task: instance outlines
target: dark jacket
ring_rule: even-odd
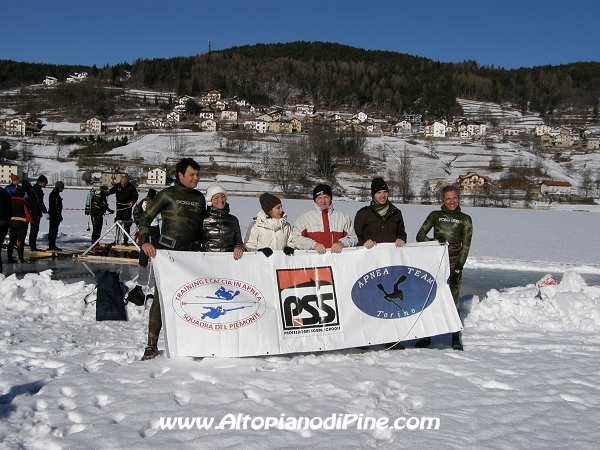
[[[46,207],[43,202],[44,194],[41,186],[36,182],[29,190],[28,197],[29,195],[29,207],[31,212],[34,217],[40,217],[44,214],[48,212]]]
[[[0,187],[0,222],[7,222],[11,220],[12,214],[11,197],[9,193],[6,189]]]
[[[224,209],[218,210],[211,207],[208,208],[208,214],[203,221],[203,237],[202,242],[203,250],[209,252],[232,252],[236,246],[244,247],[239,222],[237,218],[229,213],[230,209],[227,203]]]
[[[117,183],[109,190],[108,195],[116,194],[115,195],[117,206],[117,210],[121,209],[122,207],[130,202],[136,203],[138,199],[138,193],[136,188],[133,184],[129,183],[123,187],[121,183]]]
[[[23,198],[18,196],[18,192],[15,196],[11,197],[11,207],[12,213],[11,220],[19,222],[33,223],[33,218],[30,212],[30,206],[28,203],[28,201]]]
[[[354,224],[355,231],[358,238],[358,246],[364,245],[364,242],[370,239],[378,243],[393,243],[398,238],[407,243],[407,236],[403,219],[402,212],[396,207],[391,202],[386,213],[383,217],[376,212],[372,205],[365,206],[356,213]]]
[[[60,195],[60,190],[55,187],[49,195],[48,204],[48,212],[51,219],[60,222],[63,220],[62,215],[63,205],[63,201]]]
[[[454,211],[450,211],[445,205],[442,205],[441,210],[431,212],[417,233],[416,240],[422,242],[433,240],[438,240],[445,241],[449,244],[448,250],[451,261],[455,261],[463,265],[467,260],[472,238],[473,228],[471,217],[461,211],[459,205]],[[434,232],[432,240],[427,235],[432,227]]]
[[[97,217],[102,217],[107,211],[112,213],[113,211],[109,207],[107,200],[107,193],[101,191],[94,194],[91,199],[90,208],[90,216]]]
[[[152,220],[160,213],[162,218],[162,226],[161,235],[183,242],[193,242],[200,243],[202,236],[202,220],[206,213],[206,207],[204,195],[200,191],[186,187],[177,180],[174,185],[159,191],[149,204],[139,220],[140,244],[150,243],[149,237]]]

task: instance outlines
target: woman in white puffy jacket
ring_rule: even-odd
[[[245,246],[248,251],[260,251],[268,257],[272,255],[273,250],[283,250],[286,255],[292,255],[294,251],[292,247],[292,226],[288,223],[279,198],[269,193],[265,193],[260,196],[259,201],[261,205],[261,209],[249,227],[245,239]]]

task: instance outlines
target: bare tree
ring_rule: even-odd
[[[399,162],[398,177],[399,197],[401,198],[403,203],[407,203],[413,198],[414,194],[411,187],[412,165],[410,153],[407,145],[405,144],[403,153],[401,157]]]
[[[583,170],[581,175],[579,189],[584,198],[588,198],[593,191],[594,181],[593,183],[592,172],[589,168]]]
[[[273,185],[281,190],[285,196],[292,196],[298,193],[303,183],[303,178],[306,174],[309,161],[307,161],[308,149],[308,143],[304,136],[281,139],[277,144],[269,144],[263,154],[263,165],[266,177]]]
[[[63,149],[63,145],[61,141],[59,139],[58,142],[56,144],[56,159],[57,161],[60,160],[60,155]]]

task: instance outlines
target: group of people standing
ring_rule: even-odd
[[[267,258],[276,250],[281,250],[288,256],[294,255],[294,250],[314,250],[321,255],[327,252],[340,253],[343,248],[361,245],[370,250],[378,243],[393,243],[399,248],[405,245],[407,237],[401,210],[390,202],[388,184],[381,178],[373,178],[371,186],[371,203],[357,211],[354,223],[348,215],[335,209],[332,204],[333,196],[331,185],[319,184],[313,190],[314,209],[299,216],[293,227],[288,221],[279,198],[269,193],[262,194],[259,199],[261,209],[250,225],[243,240],[238,219],[230,213],[226,190],[218,184],[211,184],[204,195],[196,189],[199,179],[199,164],[190,158],[185,158],[177,163],[175,184],[157,193],[147,207],[139,222],[141,251],[149,258],[155,257],[157,248],[184,251],[231,252],[235,261],[243,257],[243,251],[261,251]],[[451,275],[448,281],[457,310],[463,268],[468,255],[472,234],[472,219],[460,210],[458,189],[454,186],[447,186],[442,190],[443,202],[441,210],[430,213],[417,234],[418,242],[433,240],[448,244],[451,269]],[[142,360],[152,359],[159,354],[157,345],[162,323],[158,292],[156,287],[149,315],[148,340]],[[162,227],[158,239],[151,239],[152,223],[160,213],[162,217]],[[451,336],[454,350],[463,350],[459,331]],[[416,347],[428,347],[432,338],[425,338],[417,342]],[[391,343],[387,347],[404,348],[400,343]],[[433,228],[433,237],[427,236]]]
[[[7,248],[7,263],[16,263],[13,253],[16,247],[18,262],[23,263],[29,263],[24,257],[25,241],[29,230],[29,237],[28,244],[32,252],[43,251],[37,248],[37,239],[41,220],[44,216],[49,222],[49,230],[48,235],[49,251],[61,251],[56,245],[59,225],[62,220],[63,207],[61,193],[66,185],[61,181],[57,181],[49,196],[47,208],[45,204],[43,188],[47,187],[48,179],[43,174],[38,177],[36,183],[32,185],[28,180],[20,181],[18,175],[10,174],[11,183],[4,188],[0,187],[0,238],[3,242],[8,233],[9,241]],[[0,257],[0,272],[2,269],[2,263]]]

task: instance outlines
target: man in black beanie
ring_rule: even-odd
[[[354,227],[358,240],[358,245],[362,245],[369,249],[373,247],[377,243],[395,243],[396,247],[401,247],[407,242],[407,236],[401,211],[389,201],[389,191],[387,183],[381,178],[373,178],[371,185],[371,192],[372,198],[370,204],[360,209],[356,214],[354,222]]]
[[[48,180],[43,174],[38,177],[36,184],[33,185],[29,191],[29,206],[33,221],[30,228],[29,235],[29,246],[31,251],[35,252],[39,251],[37,247],[37,236],[39,231],[40,221],[42,216],[45,216],[48,221],[50,218],[47,209],[43,202],[44,194],[42,189],[46,187]]]
[[[407,235],[401,211],[389,201],[389,193],[388,186],[384,179],[379,177],[373,179],[371,185],[371,192],[372,198],[370,204],[360,209],[356,214],[354,224],[355,231],[358,238],[358,245],[363,245],[366,249],[371,249],[378,243],[395,243],[396,247],[400,247],[404,246],[407,240]],[[391,348],[399,350],[404,349],[403,345],[398,342],[386,344],[386,348]]]
[[[293,240],[295,249],[314,250],[323,255],[329,248],[334,253],[340,253],[344,247],[352,247],[356,245],[357,239],[350,217],[346,214],[333,208],[332,203],[332,190],[330,186],[325,184],[318,184],[313,191],[313,199],[315,203],[313,210],[302,215],[297,219],[293,231]]]

